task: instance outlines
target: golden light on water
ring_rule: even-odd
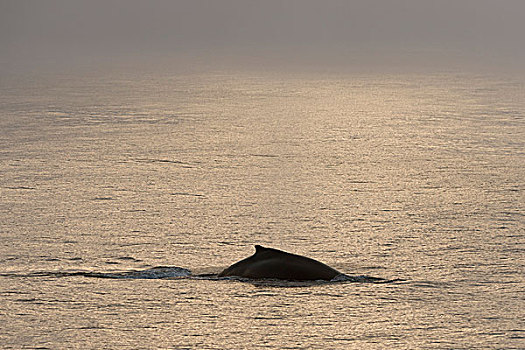
[[[523,208],[522,187],[523,104],[518,83],[476,76],[434,75],[347,76],[339,78],[236,74],[116,79],[104,76],[91,80],[69,80],[27,96],[25,88],[10,90],[0,118],[4,132],[1,182],[3,238],[0,298],[9,327],[3,335],[13,347],[35,346],[62,347],[72,343],[85,348],[135,347],[139,338],[143,347],[241,348],[246,344],[317,348],[361,348],[379,344],[389,347],[514,347],[520,344],[521,237]],[[270,284],[187,277],[186,267],[195,274],[216,272],[251,253],[256,243],[316,258],[350,275],[405,279],[404,283],[331,283],[319,285]]]

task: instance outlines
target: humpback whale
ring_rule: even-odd
[[[298,281],[317,280],[330,280],[342,273],[320,262],[310,258],[282,251],[277,249],[264,247],[259,245],[255,245],[256,250],[255,254],[232,265],[221,272],[218,277],[234,276],[255,279],[277,279]]]

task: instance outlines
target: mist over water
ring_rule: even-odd
[[[208,1],[174,1],[156,0],[145,3],[139,0],[123,0],[76,2],[62,0],[28,1],[3,0],[0,4],[0,74],[29,70],[35,72],[105,66],[118,69],[128,64],[157,67],[162,64],[179,67],[217,69],[245,67],[251,69],[278,69],[286,71],[363,71],[367,73],[381,71],[448,71],[459,68],[463,71],[501,71],[524,75],[525,48],[522,38],[525,27],[521,16],[525,11],[525,4],[518,0],[504,0],[496,2],[489,0],[433,1],[415,0],[377,1],[352,1],[336,0],[324,1],[306,0],[247,2],[242,0]]]

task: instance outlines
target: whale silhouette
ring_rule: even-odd
[[[255,279],[276,279],[297,281],[320,280],[330,280],[342,273],[320,262],[310,258],[282,251],[277,249],[264,247],[259,245],[255,245],[256,250],[255,254],[232,265],[219,273],[218,277],[234,276]]]

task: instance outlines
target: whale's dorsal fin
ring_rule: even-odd
[[[255,245],[256,253],[257,255],[257,253],[261,253],[261,252],[269,250],[269,248],[264,247],[260,245]]]

